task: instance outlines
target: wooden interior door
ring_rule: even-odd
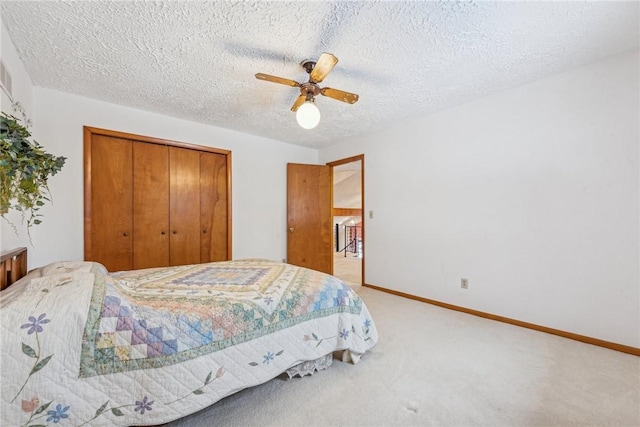
[[[331,167],[321,165],[311,165],[288,163],[287,168],[287,259],[288,263],[332,274],[333,268],[332,235],[332,218]]]
[[[176,147],[169,147],[169,183],[170,227],[169,262],[171,266],[200,263],[200,205],[200,151]]]
[[[200,262],[225,261],[229,259],[228,246],[228,198],[227,161],[226,156],[216,153],[200,152],[200,237],[201,241],[200,252]]]
[[[133,145],[133,213],[134,219],[133,232],[133,269],[169,266],[169,155],[168,146],[135,141]]]
[[[132,252],[133,242],[132,191],[132,142],[126,139],[103,135],[94,135],[88,142],[85,138],[85,174],[89,171],[89,177],[85,176],[85,259],[102,263],[110,271],[130,270],[133,266]]]

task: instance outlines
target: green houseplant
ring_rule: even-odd
[[[30,122],[26,118],[22,120],[3,111],[0,115],[0,214],[5,220],[9,221],[6,216],[11,209],[21,212],[23,222],[26,222],[28,233],[31,226],[40,224],[42,215],[39,211],[46,201],[50,201],[50,194],[47,182],[48,178],[60,171],[66,161],[65,157],[52,155],[44,151],[41,145],[33,139],[28,129]],[[13,108],[25,114],[19,104]]]

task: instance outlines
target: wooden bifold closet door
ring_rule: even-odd
[[[105,260],[108,264],[107,268],[111,271],[132,269],[133,237],[132,162],[131,141],[124,139],[99,135],[94,135],[91,145],[91,155],[92,161],[90,167],[91,178],[90,185],[92,189],[89,208],[90,232],[91,247],[87,247],[87,208],[86,189],[87,183],[85,175],[85,259],[98,261]],[[86,257],[88,248],[90,256]]]
[[[231,251],[230,178],[230,151],[222,150],[93,128],[85,127],[84,155],[85,169],[85,259],[100,262],[110,271],[115,271],[229,260]]]
[[[135,141],[132,145],[133,155],[133,200],[133,238],[132,269],[166,266],[170,265],[169,248],[169,168],[168,146],[166,146]]]

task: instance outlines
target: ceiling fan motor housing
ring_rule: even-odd
[[[313,97],[318,95],[322,92],[321,91],[320,87],[315,83],[311,82],[307,82],[302,84],[301,85],[300,90],[301,94],[306,95],[308,100],[310,96]]]

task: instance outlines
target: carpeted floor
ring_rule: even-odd
[[[349,253],[348,252],[346,257],[343,251],[338,253],[334,253],[333,269],[333,275],[341,279],[351,285],[362,285],[362,258],[356,257]]]
[[[288,380],[278,377],[260,386],[241,391],[198,413],[169,424],[173,427],[220,426],[614,426],[640,426],[640,358],[630,355],[418,302],[369,289],[354,286],[369,308],[380,334],[379,344],[356,365],[334,361],[333,366],[310,377]]]

